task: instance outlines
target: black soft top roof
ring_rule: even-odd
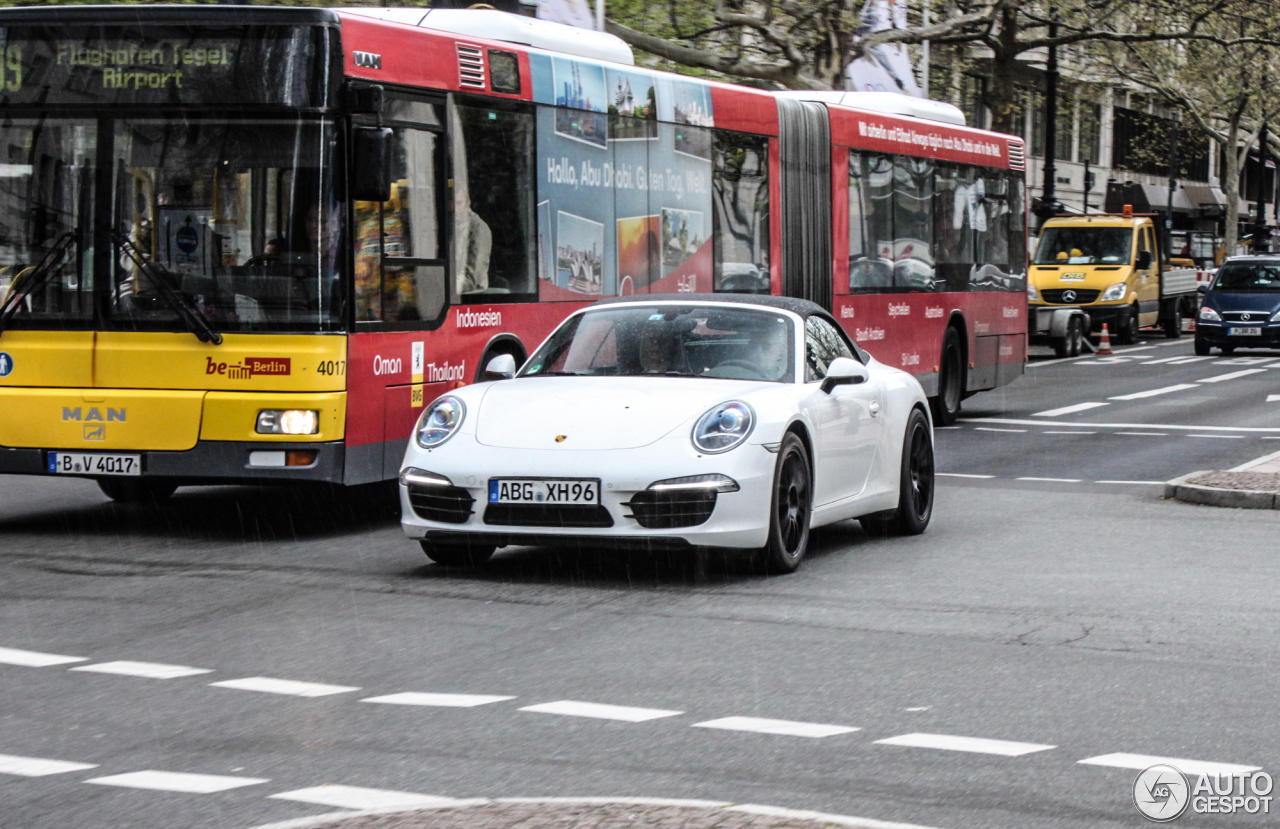
[[[335,11],[321,8],[236,5],[167,5],[121,4],[117,5],[47,5],[32,7],[0,9],[0,26],[40,25],[53,23],[64,25],[213,25],[218,26],[253,25],[338,25],[341,20]]]
[[[604,299],[596,303],[595,306],[625,303],[677,302],[689,304],[706,303],[732,303],[759,306],[789,311],[805,318],[816,315],[830,318],[830,314],[819,305],[808,300],[768,295],[759,295],[716,293],[670,293],[633,295]]]

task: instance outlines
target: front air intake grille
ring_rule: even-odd
[[[409,486],[408,491],[409,499],[414,513],[422,519],[444,523],[461,524],[466,522],[473,513],[474,500],[465,489],[451,486]]]
[[[1025,150],[1021,143],[1010,141],[1008,144],[1008,155],[1010,168],[1016,170],[1025,170]]]
[[[1045,302],[1053,304],[1077,304],[1090,303],[1096,300],[1101,291],[1094,289],[1050,289],[1040,291],[1041,296]]]
[[[456,44],[459,69],[459,83],[461,87],[480,89],[486,89],[486,70],[483,50],[476,47],[460,44]]]
[[[696,526],[706,522],[714,510],[718,493],[713,489],[687,489],[683,490],[647,490],[636,493],[630,502],[623,504],[631,509],[634,517],[641,527],[648,529],[667,529]]]
[[[484,522],[490,525],[524,527],[595,528],[613,527],[613,520],[606,508],[598,505],[508,504],[490,504],[484,514]]]
[[[1259,325],[1268,321],[1272,315],[1270,311],[1247,311],[1243,312],[1222,312],[1221,315],[1224,321],[1250,323],[1254,325]]]

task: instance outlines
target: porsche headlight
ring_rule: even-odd
[[[420,419],[416,431],[416,440],[421,447],[429,449],[439,446],[448,440],[458,430],[465,416],[465,406],[459,398],[452,396],[445,396],[438,399],[429,406]]]
[[[755,414],[749,405],[741,401],[730,401],[712,408],[699,419],[692,432],[692,443],[698,451],[709,454],[716,454],[728,451],[741,444],[750,434],[754,426]]]
[[[1029,302],[1039,302],[1041,298],[1038,289],[1028,281],[1027,288],[1027,297]]]
[[[1127,291],[1127,283],[1121,282],[1109,286],[1100,296],[1099,301],[1105,302],[1114,301],[1121,301],[1125,298]]]
[[[1221,315],[1215,310],[1206,306],[1201,308],[1199,313],[1199,317],[1201,320],[1212,321],[1221,321]]]

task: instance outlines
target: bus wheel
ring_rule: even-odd
[[[113,501],[128,504],[156,504],[169,498],[177,490],[177,484],[160,479],[114,478],[96,479],[97,485],[104,494]]]
[[[952,426],[959,417],[963,397],[964,375],[964,367],[959,335],[955,328],[949,326],[944,334],[939,365],[938,395],[929,399],[935,425]]]
[[[481,566],[492,556],[496,548],[491,545],[474,545],[465,543],[447,544],[434,543],[424,540],[419,543],[427,557],[434,562],[443,566],[468,569]]]

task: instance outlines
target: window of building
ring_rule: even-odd
[[[1082,100],[1079,103],[1079,147],[1078,162],[1088,162],[1095,165],[1101,162],[1101,136],[1102,108],[1100,104]]]
[[[767,137],[715,130],[713,145],[713,238],[714,290],[718,292],[770,293],[768,141]]]

